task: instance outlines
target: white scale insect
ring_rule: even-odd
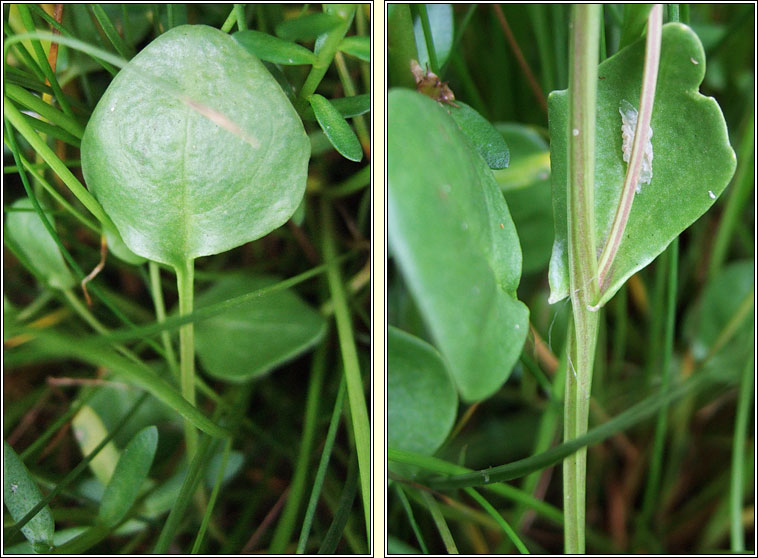
[[[619,109],[622,119],[622,142],[623,160],[628,163],[630,159],[637,121],[638,113],[637,109],[630,103],[622,98]],[[649,184],[652,178],[652,169],[653,153],[651,139],[653,133],[652,128],[648,127],[647,140],[644,147],[641,166],[638,183],[636,185],[636,193],[641,193],[641,184]]]

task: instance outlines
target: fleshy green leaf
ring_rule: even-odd
[[[320,95],[315,94],[308,98],[316,119],[327,137],[338,152],[349,160],[358,162],[363,158],[363,152],[360,143],[355,133],[345,119],[340,113],[327,99]]]
[[[255,299],[232,310],[197,323],[195,331],[196,350],[204,370],[213,377],[232,382],[243,382],[262,375],[283,363],[303,353],[320,340],[325,331],[326,324],[323,317],[299,298],[293,291],[283,290]],[[277,283],[275,278],[260,276],[254,277],[237,275],[225,278],[197,298],[196,307],[200,308]]]
[[[648,16],[653,5],[651,4],[626,4],[623,6],[624,12],[624,16],[619,47],[621,49],[640,39],[644,34],[646,27]]]
[[[344,38],[340,44],[339,50],[366,62],[370,62],[371,56],[371,46],[370,37],[366,36],[350,36]]]
[[[433,347],[421,340],[390,325],[387,331],[387,356],[388,444],[393,447],[423,454],[432,454],[438,449],[452,429],[457,409],[457,394],[440,355]]]
[[[263,236],[289,219],[303,197],[310,147],[300,119],[277,83],[260,61],[229,36],[216,29],[201,25],[184,25],[166,31],[140,52],[113,80],[97,106],[87,126],[82,143],[82,167],[87,184],[116,225],[126,245],[137,255],[178,267],[196,257],[220,253]]]
[[[132,507],[149,472],[157,448],[158,432],[156,426],[149,426],[137,433],[123,451],[113,474],[104,492],[98,515],[98,520],[105,525],[114,526],[120,522]]]
[[[23,463],[11,446],[4,440],[3,463],[3,480],[4,488],[3,497],[5,505],[13,519],[17,522],[21,519],[42,500],[42,494]],[[31,519],[20,530],[37,551],[48,552],[52,546],[55,526],[50,508],[46,505]]]
[[[671,22],[663,27],[659,75],[651,124],[653,156],[651,183],[641,185],[641,192],[636,194],[622,242],[616,256],[606,289],[597,304],[604,305],[631,275],[648,265],[682,232],[708,210],[728,184],[736,168],[736,157],[730,145],[725,122],[719,106],[713,98],[703,96],[697,91],[705,73],[705,54],[697,36],[688,26]],[[597,94],[595,190],[595,225],[597,246],[602,247],[610,230],[620,196],[627,167],[622,157],[621,117],[619,111],[620,102],[625,99],[636,107],[639,103],[645,44],[641,39],[599,65]],[[550,266],[551,304],[569,295],[566,211],[568,112],[566,90],[550,94],[549,104],[555,237]]]
[[[369,94],[361,94],[356,96],[344,97],[340,97],[329,100],[332,105],[344,118],[348,118],[364,114],[371,110],[371,99]],[[303,113],[303,119],[316,120],[312,107],[308,106]]]
[[[457,107],[447,105],[445,107],[477,151],[484,159],[491,169],[503,169],[508,167],[510,156],[508,146],[503,136],[495,129],[493,125],[467,104],[456,100]]]
[[[426,8],[432,35],[432,44],[434,45],[437,61],[440,67],[444,65],[450,54],[454,37],[454,26],[453,9],[451,4],[426,4]],[[422,67],[431,66],[422,24],[418,16],[414,22],[414,31],[418,53],[418,61]]]
[[[252,30],[235,32],[232,37],[249,52],[261,59],[266,61],[284,65],[307,65],[314,64],[317,60],[315,54],[301,45],[275,37],[266,33]]]
[[[515,296],[521,273],[521,254],[518,238],[506,204],[491,171],[479,155],[474,152],[463,134],[445,109],[434,101],[414,91],[394,90],[389,93],[388,180],[388,231],[391,248],[405,280],[463,398],[467,401],[480,400],[494,393],[507,378],[520,352],[527,333],[528,310]]]
[[[276,27],[276,35],[285,40],[290,41],[306,41],[315,39],[320,35],[329,31],[342,22],[339,16],[326,13],[311,13],[295,18],[284,21]]]
[[[58,246],[51,236],[28,198],[22,198],[13,203],[6,216],[6,234],[26,256],[31,264],[40,276],[44,277],[50,287],[57,289],[66,289],[72,287],[76,282],[65,262]],[[47,212],[46,217],[54,227],[54,222],[51,214]]]

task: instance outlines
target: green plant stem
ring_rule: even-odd
[[[433,520],[442,539],[446,549],[449,554],[459,554],[458,550],[452,535],[436,500],[427,491],[423,491],[421,495],[428,509],[432,516]]]
[[[482,496],[472,488],[468,488],[464,490],[495,520],[509,539],[514,544],[521,554],[531,554],[527,548],[510,525],[505,521],[500,513]]]
[[[220,29],[222,31],[226,33],[230,32],[234,26],[236,22],[237,17],[236,16],[236,9],[233,7]]]
[[[350,315],[343,283],[336,258],[336,251],[332,208],[329,202],[322,199],[320,206],[323,232],[322,245],[324,259],[328,265],[327,276],[335,311],[335,316],[348,394],[349,404],[359,468],[360,484],[364,510],[366,533],[369,540],[371,531],[371,487],[370,478],[371,472],[370,429],[367,408]]]
[[[755,138],[754,134],[755,118],[754,108],[751,100],[748,109],[749,115],[745,120],[737,157],[738,167],[730,189],[723,214],[715,238],[709,264],[709,277],[713,278],[720,270],[726,260],[728,249],[743,210],[754,188],[755,154],[754,156]]]
[[[305,515],[297,546],[296,553],[302,555],[305,551],[308,538],[318,502],[320,493],[323,486],[326,473],[343,410],[345,393],[346,389],[344,375],[341,379],[326,438]]]
[[[742,519],[743,509],[745,449],[747,438],[747,429],[750,409],[754,391],[754,356],[748,360],[743,371],[739,388],[734,432],[731,471],[731,481],[729,502],[730,514],[730,529],[731,551],[735,553],[742,553],[745,549],[745,537]]]
[[[346,95],[348,97],[357,95],[356,89],[344,59],[344,57],[341,52],[336,52],[334,59],[337,70]],[[370,147],[370,136],[363,115],[357,115],[352,118],[355,128],[356,133],[362,146],[366,149]]]
[[[245,15],[244,10],[245,4],[234,4],[234,10],[236,17],[236,21],[239,31],[243,31],[247,30],[247,25],[245,19]]]
[[[230,437],[225,443],[223,453],[222,462],[217,474],[214,486],[202,522],[191,551],[191,554],[199,554],[204,537],[210,521],[215,504],[217,498],[222,484],[228,461],[229,456],[231,452],[232,440]]]
[[[409,522],[418,542],[423,554],[429,554],[428,548],[414,516],[413,511],[408,500],[407,496],[406,496],[401,483],[394,483],[395,488],[404,510],[405,510]]]
[[[425,4],[415,4],[419,14],[419,19],[422,26],[431,72],[435,74],[439,74],[440,70],[432,35],[431,26],[429,20],[427,8]]]
[[[180,326],[180,374],[181,392],[183,396],[191,405],[195,407],[195,365],[194,342],[194,324],[191,322]],[[193,312],[194,286],[194,260],[190,259],[185,262],[184,267],[176,267],[177,285],[179,304],[179,316],[185,316]],[[197,432],[194,427],[189,421],[185,421],[185,437],[188,460],[192,460],[197,450]]]
[[[589,309],[597,291],[594,219],[594,198],[595,128],[599,28],[601,11],[599,5],[578,5],[573,8],[570,47],[569,110],[569,164],[568,218],[569,240],[568,244],[573,326],[569,326],[569,357],[566,381],[564,416],[564,439],[567,443],[586,434],[589,414],[589,398],[598,328],[598,314]],[[582,554],[585,548],[586,447],[564,459],[563,472],[565,533],[564,540],[566,554]]]
[[[275,529],[269,551],[273,554],[285,554],[286,550],[295,527],[295,523],[305,489],[305,483],[310,469],[309,465],[318,416],[319,406],[327,364],[328,344],[323,342],[319,347],[314,357],[310,381],[306,400],[305,415],[300,446],[298,453],[293,477],[285,505]]]
[[[164,323],[166,316],[165,305],[161,285],[160,268],[156,262],[149,261],[149,270],[151,289],[156,315],[156,319],[158,323]],[[173,346],[171,342],[169,331],[165,330],[161,332],[161,337],[165,352],[167,362],[172,374],[176,375],[178,370],[176,358]]]
[[[667,251],[667,261],[668,265],[667,280],[664,343],[660,374],[660,392],[668,392],[671,381],[670,367],[673,354],[674,331],[676,312],[676,292],[678,273],[678,237],[672,243]],[[661,472],[663,464],[668,414],[668,406],[666,405],[659,410],[657,420],[650,462],[650,471],[643,499],[642,510],[639,516],[639,520],[643,526],[647,527],[652,519],[653,513],[659,501]]]
[[[296,106],[300,114],[308,105],[308,98],[313,94],[323,78],[351,24],[356,6],[352,6],[352,11],[349,17],[342,19],[342,23],[337,25],[327,33],[325,39],[319,42],[320,45],[316,52],[317,60],[313,65],[298,95]]]
[[[662,5],[656,4],[652,8],[648,17],[646,47],[639,111],[632,148],[621,196],[607,240],[603,248],[598,265],[598,281],[601,291],[606,288],[616,254],[622,241],[636,191],[642,164],[643,153],[653,109],[661,51],[662,27]]]

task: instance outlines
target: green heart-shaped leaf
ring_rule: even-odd
[[[395,259],[463,398],[468,401],[483,399],[496,391],[507,378],[520,352],[527,333],[528,310],[515,296],[521,273],[521,254],[518,238],[506,204],[490,169],[469,143],[447,111],[436,102],[414,91],[394,90],[389,93],[388,182],[388,235]]]
[[[390,325],[387,331],[387,360],[388,444],[394,448],[425,454],[432,454],[440,447],[452,428],[457,410],[457,395],[442,358],[434,348],[425,342]]]
[[[42,500],[42,494],[23,463],[11,446],[4,440],[3,461],[3,499],[6,507],[15,521],[19,521]],[[49,551],[53,544],[54,522],[50,508],[46,505],[31,519],[22,527],[21,531],[30,543],[44,552]]]
[[[114,526],[120,522],[132,507],[149,472],[157,448],[158,432],[156,426],[149,426],[137,433],[123,451],[113,474],[107,486],[103,495],[98,515],[98,520],[105,525]]]
[[[304,302],[293,291],[283,290],[257,298],[232,310],[197,323],[195,331],[196,350],[201,363],[208,374],[226,381],[241,382],[260,376],[307,350],[320,340],[325,331],[326,323],[323,317]],[[254,277],[237,275],[227,277],[199,296],[196,302],[199,308],[275,284],[277,280],[271,277],[260,276]]]
[[[651,183],[641,185],[641,192],[636,194],[623,237],[605,290],[597,305],[605,304],[629,277],[650,263],[683,231],[708,210],[729,183],[736,166],[736,157],[730,145],[724,118],[716,101],[699,93],[698,89],[705,72],[705,55],[698,36],[688,27],[679,23],[670,23],[663,27],[659,75],[651,124],[653,156]],[[597,247],[602,247],[610,230],[619,200],[627,167],[622,155],[620,103],[623,99],[638,107],[646,43],[642,40],[629,46],[598,66],[594,210]],[[567,90],[550,93],[549,104],[555,238],[550,266],[551,304],[569,295],[566,203],[568,120]]]
[[[77,282],[65,262],[58,246],[45,226],[28,198],[22,198],[13,203],[5,218],[6,233],[8,237],[23,253],[39,276],[43,277],[49,286],[56,289],[69,289]],[[54,227],[53,216],[49,213],[45,216]]]
[[[284,93],[260,61],[227,35],[212,27],[184,25],[165,32],[146,47],[115,77],[98,104],[88,124],[82,142],[82,168],[87,184],[114,222],[127,246],[138,255],[179,268],[193,258],[219,253],[261,237],[282,224],[293,214],[304,193],[310,145],[300,120]]]

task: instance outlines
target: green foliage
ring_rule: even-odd
[[[510,155],[507,144],[503,137],[491,124],[472,108],[464,103],[457,101],[457,107],[449,106],[448,111],[466,136],[491,169],[503,169],[508,167]]]
[[[39,503],[42,498],[40,491],[24,464],[10,445],[4,441],[3,446],[3,501],[11,516],[15,521],[19,521],[34,507]],[[21,530],[36,552],[48,552],[53,546],[53,537],[55,528],[52,514],[49,506],[45,505]]]
[[[389,447],[425,454],[432,454],[438,449],[451,430],[457,410],[457,395],[444,363],[438,352],[425,342],[389,325],[387,336],[388,371],[387,388],[388,412],[387,418]]]
[[[493,176],[483,160],[474,152],[447,111],[430,99],[415,92],[392,90],[389,96],[388,234],[392,251],[425,321],[446,361],[464,401],[474,401],[485,398],[500,388],[509,375],[521,349],[527,332],[528,310],[514,296],[520,277],[521,253],[513,223]]]
[[[129,511],[136,500],[140,490],[149,472],[157,448],[158,432],[156,426],[150,426],[140,431],[129,443],[124,449],[103,495],[97,520],[108,526],[116,526]]]
[[[641,192],[636,194],[624,235],[611,275],[597,305],[605,304],[630,276],[650,263],[685,229],[710,208],[729,183],[736,167],[736,157],[730,145],[724,118],[716,101],[700,94],[698,88],[705,73],[705,54],[698,38],[690,28],[678,23],[664,25],[658,83],[652,119],[653,172],[651,184],[641,184]],[[597,110],[595,184],[595,231],[597,246],[601,247],[607,238],[620,197],[627,164],[622,159],[619,105],[623,98],[635,105],[639,105],[640,81],[628,76],[641,76],[644,57],[644,41],[639,41],[599,65]],[[567,146],[568,135],[566,91],[551,93],[550,100],[551,159],[554,198],[555,238],[550,270],[551,302],[556,302],[569,295],[566,214]]]
[[[51,287],[57,289],[65,289],[70,288],[75,284],[75,280],[65,262],[59,248],[42,222],[29,199],[23,198],[13,203],[5,219],[5,231],[8,240],[14,243],[25,256],[39,276]],[[47,214],[46,217],[55,227],[52,215]]]
[[[334,145],[338,152],[351,161],[359,162],[362,158],[363,154],[359,140],[344,118],[336,108],[327,99],[320,95],[314,94],[309,99],[310,104],[316,119],[329,140]]]
[[[206,372],[215,378],[237,383],[260,377],[273,369],[298,356],[320,341],[326,331],[326,323],[322,316],[305,303],[291,290],[282,290],[239,305],[235,309],[198,323],[196,330],[196,344],[198,356]],[[276,284],[276,278],[261,276],[235,276],[229,275],[198,297],[196,305],[200,308],[239,295]]]
[[[82,168],[88,185],[117,226],[127,246],[138,255],[180,268],[187,260],[222,252],[263,236],[286,221],[298,206],[304,192],[309,146],[299,118],[264,66],[226,34],[206,26],[179,26],[163,34],[137,55],[117,76],[99,102],[89,122],[82,143]]]
[[[370,10],[352,5],[63,5],[63,20],[38,6],[5,5],[4,116],[9,159],[5,167],[6,221],[6,321],[6,386],[15,394],[4,423],[26,449],[20,458],[38,469],[49,493],[34,505],[70,526],[35,548],[22,541],[21,531],[35,526],[28,513],[7,526],[4,553],[50,549],[50,539],[62,553],[135,554],[157,550],[225,554],[259,552],[272,546],[270,533],[277,532],[287,551],[303,518],[306,497],[318,515],[298,541],[302,552],[315,552],[321,545],[339,553],[367,553],[370,504],[370,435],[365,391],[370,328],[369,291],[370,165],[349,163],[320,128],[308,100],[318,94],[332,109],[326,124],[339,120],[343,128],[335,143],[360,159],[370,142]],[[284,514],[256,541],[250,541],[249,525],[264,522],[268,503],[281,498],[285,485],[270,482],[274,473],[288,484],[299,478]],[[306,385],[319,369],[323,380],[312,398],[333,400],[350,375],[349,414],[342,405],[304,408]],[[324,443],[329,421],[329,454],[316,482],[309,472]],[[87,286],[92,305],[85,304],[77,282],[94,270]],[[194,306],[195,283],[216,300]],[[178,272],[176,288],[165,282],[166,263]],[[284,277],[239,285],[234,277]],[[48,222],[44,224],[28,199],[37,199]],[[215,362],[223,362],[220,374],[234,383],[218,382]],[[335,215],[331,227],[321,226],[326,211]],[[341,502],[341,486],[348,477],[350,488]],[[68,437],[59,430],[74,417]],[[341,323],[331,335],[333,313]],[[178,303],[179,315],[165,309]],[[214,437],[226,438],[222,451]],[[311,143],[320,149],[309,158]],[[200,351],[195,356],[194,329]]]

